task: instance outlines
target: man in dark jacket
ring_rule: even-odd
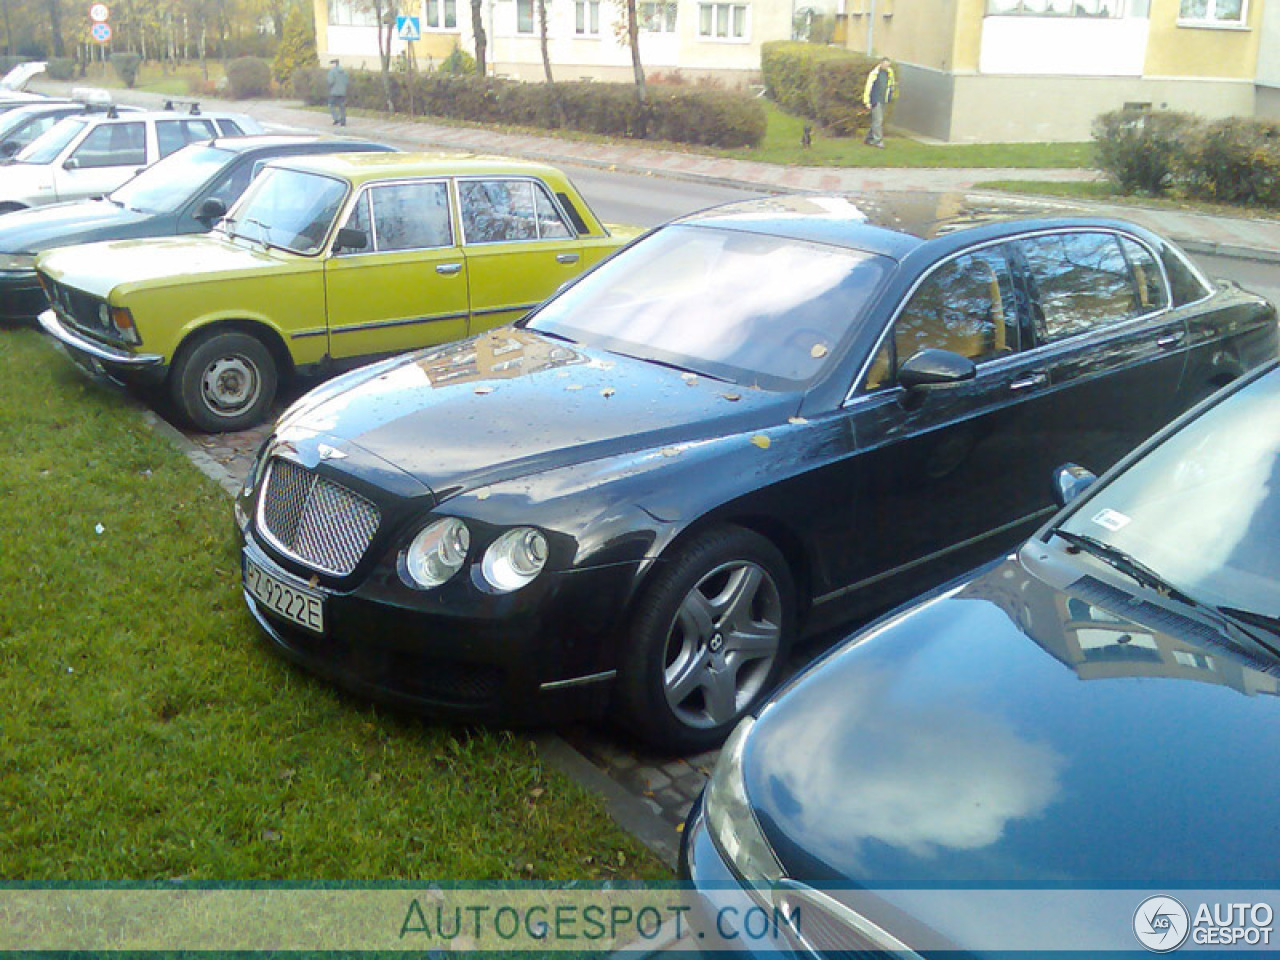
[[[863,103],[871,112],[870,127],[864,142],[868,145],[883,149],[883,127],[885,108],[893,99],[896,94],[896,80],[889,57],[882,57],[879,62],[869,73],[864,90]]]
[[[348,89],[348,77],[337,59],[332,59],[330,68],[327,73],[327,82],[329,106],[334,125],[346,126],[346,100]]]

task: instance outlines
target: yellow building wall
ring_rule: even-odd
[[[956,7],[965,0],[939,0],[927,4],[912,0],[876,0],[874,31],[874,54],[888,56],[895,60],[941,70],[951,70],[952,64]],[[850,20],[845,44],[851,49],[865,52],[868,13]],[[884,11],[891,11],[891,15],[885,16]]]
[[[1252,79],[1256,74],[1264,0],[1248,0],[1247,29],[1229,29],[1178,26],[1179,0],[1152,0],[1150,12],[1150,30],[1144,74],[1150,77],[1178,77]]]
[[[986,5],[985,0],[955,0],[957,5],[954,17],[954,43],[952,53],[952,65],[949,69],[955,73],[976,73],[978,69],[981,45],[983,22]]]
[[[323,55],[328,51],[328,7],[327,0],[313,0],[313,18],[315,29],[316,47],[323,61]]]

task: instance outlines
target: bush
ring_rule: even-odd
[[[1169,111],[1149,111],[1119,110],[1102,114],[1094,120],[1092,132],[1095,146],[1095,164],[1125,193],[1163,194],[1172,186],[1178,173],[1184,166],[1183,153],[1186,142],[1201,122],[1193,115]]]
[[[76,76],[77,65],[75,59],[63,57],[51,59],[47,63],[46,73],[49,79],[66,82],[74,80]]]
[[[762,50],[762,72],[768,95],[786,111],[814,120],[837,135],[851,135],[868,125],[869,111],[861,104],[866,79],[877,61],[848,50],[808,43],[775,41],[764,44]]]
[[[229,87],[229,94],[234,99],[259,98],[269,96],[271,89],[271,66],[266,60],[255,57],[242,57],[230,62],[226,68],[226,75]]]
[[[590,82],[526,83],[438,72],[410,77],[396,72],[390,76],[392,104],[397,112],[409,111],[411,83],[413,112],[483,123],[515,124],[553,128],[561,126],[602,135],[638,138],[648,136],[681,142],[727,147],[754,146],[763,140],[766,122],[763,106],[750,94],[697,87],[670,86],[650,89],[648,103],[640,104],[633,85]],[[380,74],[358,70],[351,75],[349,104],[379,110],[386,108]]]
[[[1221,203],[1280,208],[1280,124],[1262,119],[1235,117],[1200,124],[1187,135],[1179,159],[1180,184],[1188,195]]]
[[[290,81],[294,73],[298,70],[318,65],[313,16],[298,1],[290,5],[281,41],[272,64],[273,72],[277,82],[283,84]]]
[[[127,88],[134,88],[141,62],[141,58],[138,54],[129,52],[121,52],[111,54],[110,60],[113,68],[119,78]]]
[[[472,75],[476,73],[476,62],[474,57],[455,44],[451,52],[440,64],[438,68],[439,72],[454,75]]]
[[[326,70],[318,66],[302,68],[294,71],[290,78],[290,83],[293,97],[310,105],[317,105],[326,104],[328,97],[328,92]]]

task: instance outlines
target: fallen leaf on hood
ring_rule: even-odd
[[[828,349],[824,344],[818,343],[813,346],[810,351],[812,357],[817,358],[822,358],[828,353]]]
[[[491,495],[491,491],[487,489],[483,489],[479,491],[478,490],[475,496],[477,500],[487,500]]]
[[[610,387],[607,387],[601,390],[601,396],[607,398],[613,396],[616,392],[614,388]]]
[[[807,419],[803,417],[799,416],[794,416],[789,418],[788,422],[796,425],[800,425],[808,423]]]
[[[724,393],[720,395],[728,401],[733,402],[739,401],[741,399],[741,395],[736,393]]]
[[[493,388],[489,386],[477,386],[474,391],[476,395],[485,395],[493,392]]]
[[[756,434],[751,439],[752,444],[762,449],[768,449],[771,444],[770,438],[766,435],[762,434]]]

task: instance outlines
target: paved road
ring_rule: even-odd
[[[739,188],[611,171],[604,169],[562,165],[599,217],[606,222],[632,224],[647,227],[655,226],[677,217],[715,205],[762,196],[760,190]]]

